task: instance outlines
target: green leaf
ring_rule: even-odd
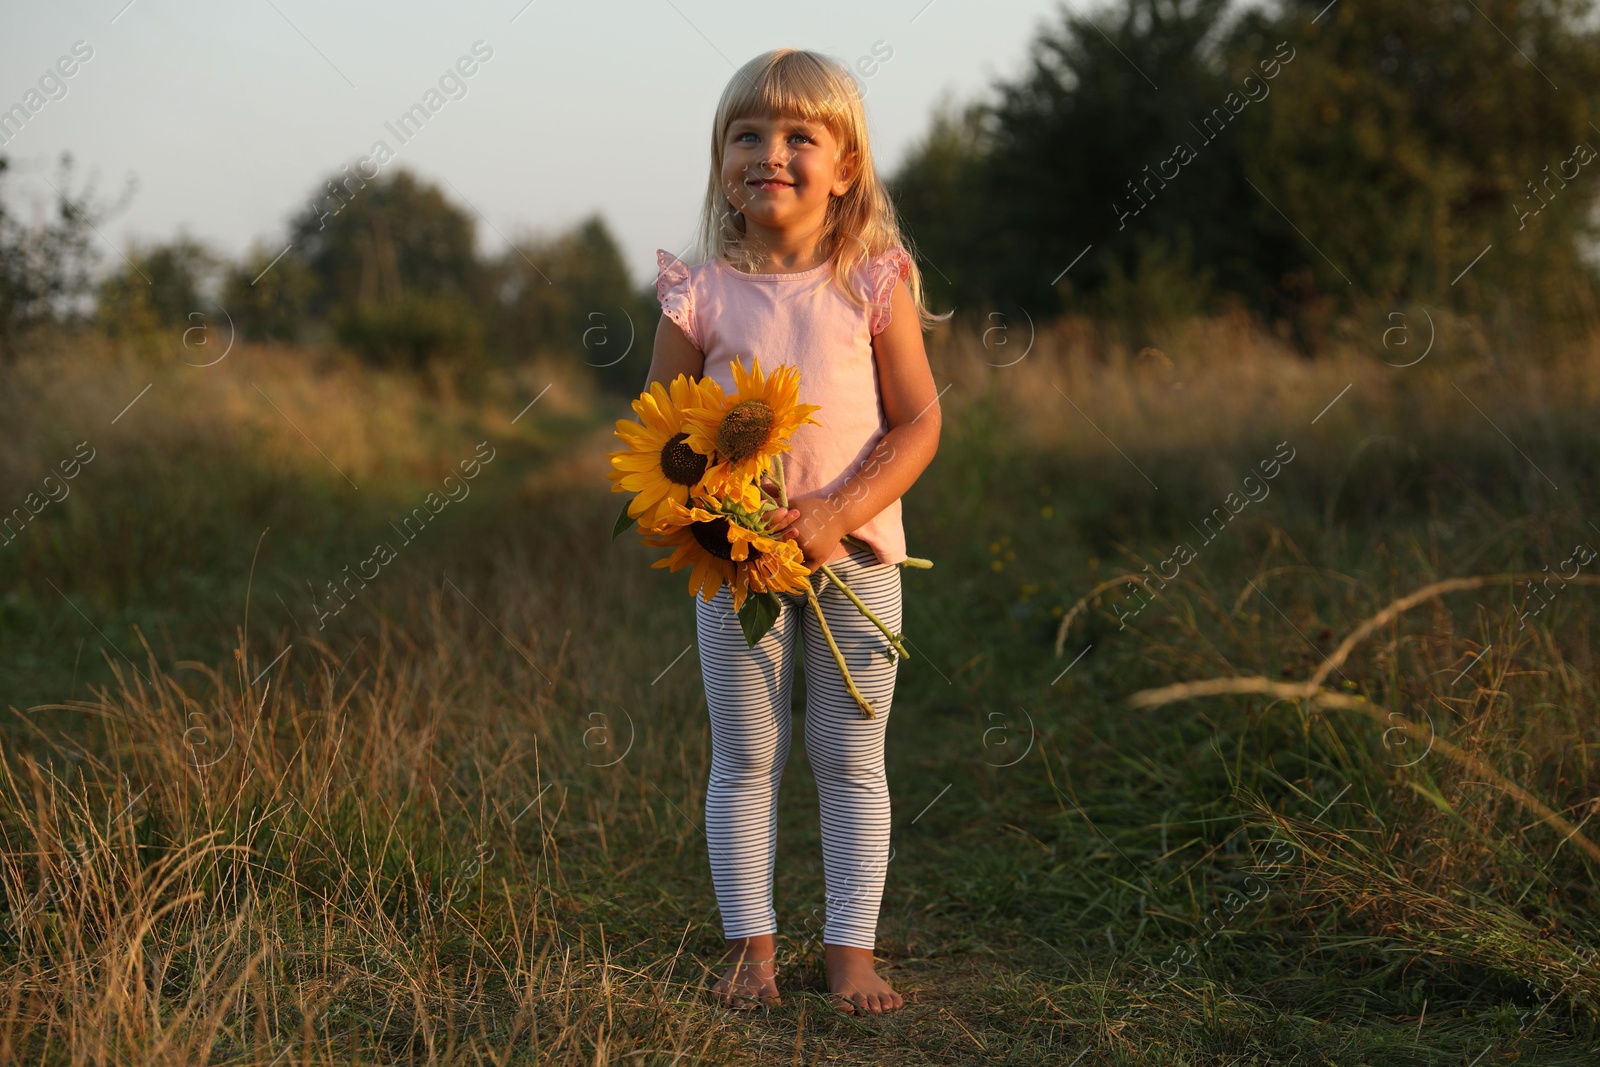
[[[781,607],[777,594],[769,592],[751,592],[746,597],[743,605],[739,611],[739,619],[749,648],[754,648],[771,628],[780,613]]]
[[[628,509],[632,502],[631,497],[629,502],[625,505],[614,526],[613,533],[613,541],[624,531],[630,526],[634,524],[635,520],[628,515]]]

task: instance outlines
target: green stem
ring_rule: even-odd
[[[839,589],[857,606],[859,610],[879,628],[888,640],[892,648],[902,657],[909,659],[909,654],[901,640],[901,635],[892,632],[880,618],[868,608],[865,604],[835,572],[826,563],[819,567]]]
[[[809,603],[815,612],[818,622],[848,690],[862,711],[865,718],[875,718],[875,710],[872,705],[857,688],[849,672],[843,656],[836,643],[827,624],[809,577],[806,581],[806,593]],[[781,456],[774,456],[774,482],[778,485],[781,506],[788,507]]]
[[[894,650],[905,659],[910,659],[909,653],[898,634],[893,633],[838,576],[825,562],[820,568],[846,595],[883,633]],[[773,479],[779,490],[779,504],[783,507],[788,507],[781,455],[774,457]],[[846,534],[840,540],[871,550],[869,546],[852,535]],[[838,653],[824,621],[823,630],[838,659]],[[817,605],[815,595],[810,586],[808,578],[808,596],[812,605]],[[913,566],[921,565],[932,566],[931,561],[918,560],[914,563],[908,560]],[[846,671],[845,677],[853,695],[855,691]],[[821,612],[818,606],[818,616],[821,623]],[[842,670],[844,665],[841,657],[839,661]]]
[[[779,490],[779,504],[785,508],[788,506],[782,459],[781,455],[775,455],[773,479]]]
[[[872,705],[857,688],[849,672],[841,652],[836,643],[827,624],[816,595],[808,578],[806,586],[807,599],[815,612],[826,641],[839,668],[847,689],[863,712],[863,718],[875,718],[875,710]]]
[[[901,561],[900,565],[920,569],[929,569],[934,565],[931,560],[915,557],[909,557]],[[871,546],[850,534],[845,534],[841,541],[843,541],[871,551]]]

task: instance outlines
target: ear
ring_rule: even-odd
[[[858,157],[856,153],[852,153],[837,166],[837,176],[831,188],[832,196],[842,196],[852,188],[856,178],[856,165]]]

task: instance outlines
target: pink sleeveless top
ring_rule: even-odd
[[[855,278],[870,306],[857,309],[833,283],[831,261],[795,274],[747,274],[717,259],[693,266],[658,248],[657,295],[664,312],[705,356],[703,376],[716,381],[729,395],[736,390],[731,364],[737,355],[748,370],[757,355],[766,374],[783,363],[796,367],[800,373],[799,402],[821,406],[813,415],[822,425],[804,424],[790,438],[791,450],[782,454],[788,497],[829,496],[860,468],[889,428],[880,396],[872,340],[890,321],[889,297],[896,283],[908,276],[911,260],[905,249],[895,245],[869,260]],[[896,564],[908,558],[898,498],[856,530],[848,532],[871,547],[879,564]],[[829,563],[858,550],[842,541]]]

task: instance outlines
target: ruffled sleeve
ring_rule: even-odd
[[[891,295],[896,285],[909,277],[912,261],[910,255],[902,247],[895,245],[880,253],[869,262],[867,273],[871,311],[869,323],[870,333],[876,337],[891,321]]]
[[[695,325],[694,298],[689,265],[662,248],[657,250],[658,274],[656,285],[658,299],[665,315],[677,325],[696,348],[702,347],[699,335]]]

